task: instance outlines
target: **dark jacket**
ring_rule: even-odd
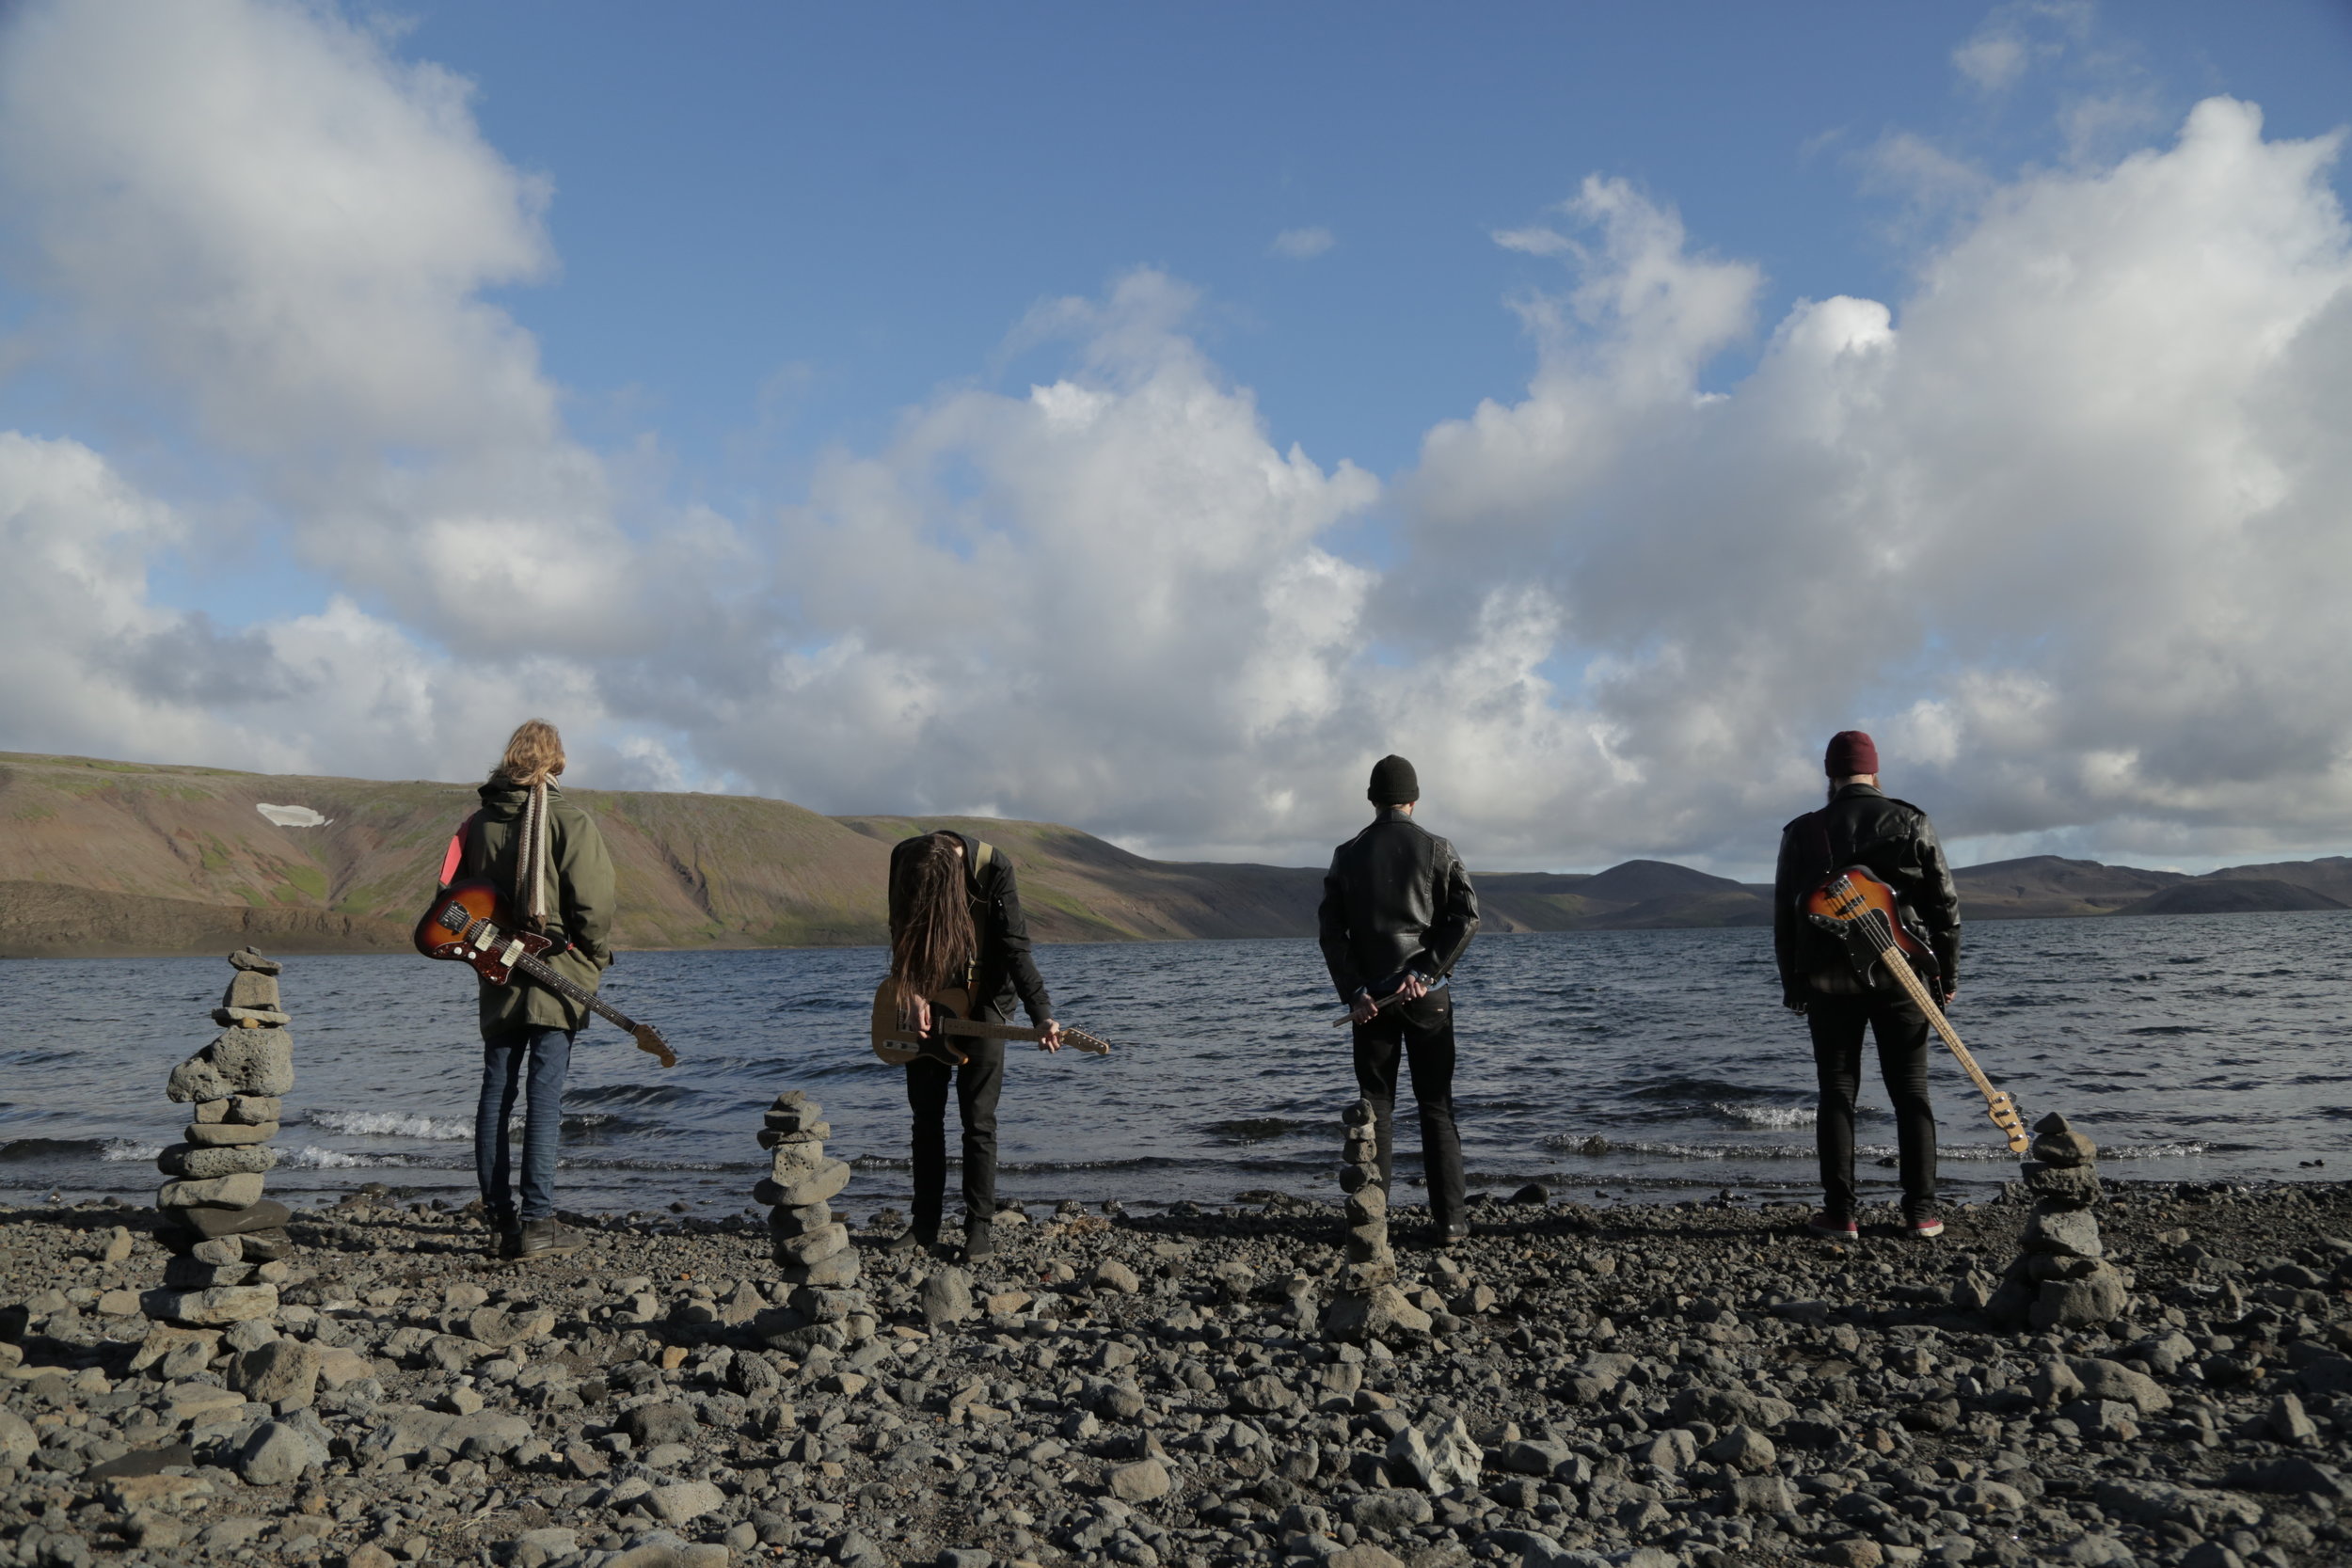
[[[1466,870],[1449,841],[1424,831],[1402,812],[1387,808],[1355,839],[1335,848],[1319,911],[1320,946],[1340,998],[1351,1002],[1358,992],[1396,979],[1408,965],[1430,984],[1449,974],[1480,924],[1476,897]]]
[[[987,866],[977,871],[981,842],[969,834],[954,834],[963,844],[966,888],[979,947],[973,994],[977,1016],[993,1022],[1008,1022],[1016,995],[1033,1026],[1041,1027],[1053,1017],[1050,996],[1034,961],[1012,864],[1001,851],[992,849]],[[894,936],[905,915],[907,874],[911,851],[922,835],[914,835],[894,846],[890,860],[889,917]]]
[[[1838,937],[1817,927],[1800,908],[1803,899],[1836,870],[1859,864],[1894,887],[1905,928],[1931,948],[1943,992],[1956,990],[1961,943],[1958,893],[1931,823],[1922,810],[1864,784],[1843,785],[1823,808],[1798,817],[1784,827],[1776,871],[1774,895],[1774,948],[1785,999],[1795,1003],[1811,994],[1857,994],[1863,990]],[[1873,985],[1892,989],[1893,978],[1874,974]]]
[[[615,904],[615,876],[609,851],[595,822],[550,784],[547,794],[549,861],[555,874],[557,903],[549,911],[548,934],[567,938],[573,948],[548,960],[549,966],[592,993],[597,989],[601,971],[613,961],[609,943]],[[464,879],[486,878],[499,885],[512,914],[519,921],[525,905],[516,885],[521,863],[522,820],[530,791],[522,786],[494,781],[479,787],[482,809],[466,840],[457,876]],[[527,1027],[580,1028],[588,1019],[586,1009],[518,974],[506,986],[481,985],[479,1016],[485,1037]]]

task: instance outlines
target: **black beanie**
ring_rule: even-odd
[[[1414,766],[1402,756],[1391,754],[1380,760],[1373,768],[1367,797],[1373,803],[1385,806],[1418,801],[1420,792]]]

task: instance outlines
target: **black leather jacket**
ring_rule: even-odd
[[[1386,808],[1359,836],[1335,849],[1319,911],[1320,946],[1340,998],[1351,1001],[1359,991],[1396,978],[1409,965],[1428,983],[1448,975],[1479,925],[1476,896],[1463,864],[1449,842],[1422,829],[1402,812]]]
[[[1784,826],[1775,878],[1774,949],[1785,999],[1796,1003],[1814,993],[1856,994],[1862,990],[1838,938],[1815,927],[1800,907],[1801,901],[1836,869],[1860,864],[1894,887],[1905,927],[1931,949],[1943,993],[1957,989],[1961,924],[1957,890],[1931,824],[1923,810],[1864,784],[1844,784],[1821,810],[1800,816]],[[1877,986],[1892,987],[1892,979],[1874,975]]]
[[[979,1017],[991,1022],[1009,1022],[1016,995],[1034,1026],[1041,1026],[1053,1016],[1050,995],[1035,963],[1012,864],[1001,850],[992,850],[989,865],[975,876],[980,840],[960,832],[954,834],[964,846],[965,884],[979,944],[973,994]],[[889,912],[894,937],[906,913],[909,858],[921,834],[893,846],[890,866]]]

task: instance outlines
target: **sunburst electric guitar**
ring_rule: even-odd
[[[2023,1155],[2031,1142],[2012,1100],[1988,1079],[1915,970],[1910,958],[1927,951],[1901,925],[1892,886],[1864,868],[1850,866],[1835,874],[1805,898],[1803,911],[1818,926],[1843,939],[1858,971],[1865,972],[1874,962],[1893,975],[1921,1010],[1987,1101],[1989,1118],[2004,1132],[2011,1151]]]
[[[552,945],[551,938],[516,929],[505,918],[498,885],[488,880],[464,880],[446,885],[414,930],[416,949],[428,958],[466,962],[492,985],[504,985],[516,972],[597,1014],[631,1035],[639,1049],[657,1057],[664,1068],[675,1067],[676,1056],[656,1027],[639,1023],[543,961],[540,955]]]
[[[963,1065],[969,1054],[955,1044],[958,1038],[989,1038],[1037,1042],[1043,1037],[1041,1029],[976,1020],[967,991],[961,988],[946,989],[929,997],[932,1023],[929,1035],[918,1036],[910,1023],[901,1022],[899,990],[897,981],[885,979],[876,991],[871,1015],[871,1048],[882,1061],[899,1065],[925,1056],[950,1066]],[[1062,1044],[1089,1054],[1108,1055],[1111,1044],[1082,1030],[1063,1026]]]

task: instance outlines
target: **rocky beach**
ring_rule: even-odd
[[[1804,1237],[1802,1209],[1738,1201],[1585,1210],[1533,1190],[1474,1203],[1477,1235],[1443,1253],[1424,1246],[1425,1213],[1391,1210],[1398,1313],[1342,1313],[1351,1218],[1342,1205],[1267,1194],[1145,1213],[1066,1204],[1000,1220],[996,1254],[977,1267],[879,1247],[899,1217],[841,1213],[862,1265],[851,1284],[791,1282],[769,1220],[569,1215],[593,1244],[562,1260],[490,1262],[474,1215],[373,1188],[290,1215],[274,1313],[241,1323],[215,1354],[134,1368],[155,1328],[140,1313],[180,1244],[156,1213],[107,1200],[0,1212],[0,1561],[594,1564],[896,1563],[1382,1564],[2179,1563],[2195,1568],[2343,1562],[2352,1401],[2352,1188],[2109,1183],[2096,1196],[2104,1268],[2122,1289],[2112,1322],[2036,1328],[1993,1317],[2045,1193],[1955,1209],[1940,1242],[1911,1242],[1883,1212],[1852,1246]]]

